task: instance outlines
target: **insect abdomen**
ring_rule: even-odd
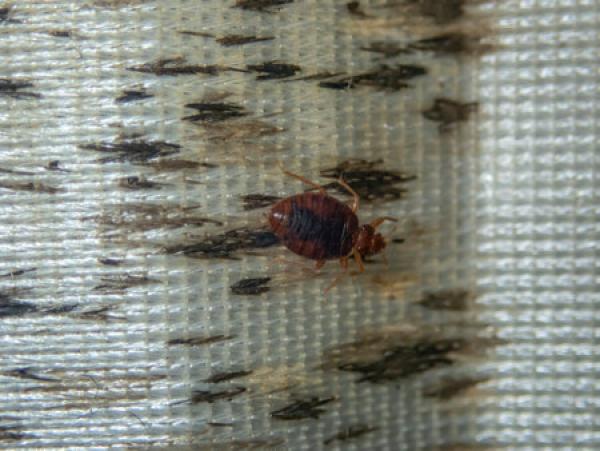
[[[358,219],[349,207],[335,198],[318,193],[306,193],[286,198],[279,202],[272,208],[269,220],[273,231],[290,250],[305,257],[316,260],[322,260],[342,257],[347,255],[351,252],[354,238],[358,230]]]

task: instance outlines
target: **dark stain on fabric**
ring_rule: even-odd
[[[46,169],[50,171],[59,172],[71,172],[71,171],[62,167],[61,166],[61,162],[58,160],[51,160],[53,161],[49,161],[45,168]]]
[[[444,25],[455,21],[462,17],[465,13],[464,8],[465,0],[409,0],[417,5],[421,14],[425,16],[430,17],[434,20],[434,22],[440,25]]]
[[[168,76],[191,75],[202,74],[215,76],[219,74],[220,72],[234,69],[216,65],[206,65],[188,64],[184,58],[179,57],[177,58],[172,58],[160,59],[156,61],[143,64],[136,66],[128,67],[127,70],[137,72],[153,74],[159,76]]]
[[[405,81],[406,80],[425,75],[427,71],[425,67],[414,65],[401,64],[403,65],[389,66],[383,65],[379,68],[375,70],[363,73],[320,82],[319,86],[323,88],[336,89],[353,89],[359,87],[372,87],[377,89],[394,91],[410,87]]]
[[[472,292],[462,289],[452,289],[446,290],[425,293],[423,297],[418,303],[422,306],[432,310],[465,311],[471,307],[475,296]]]
[[[264,229],[251,229],[243,227],[231,230],[224,233],[206,237],[201,241],[188,244],[182,244],[166,247],[166,254],[182,254],[188,257],[206,259],[214,258],[231,259],[237,259],[236,252],[268,248],[279,243],[277,238],[271,231]]]
[[[110,266],[119,266],[123,264],[124,262],[123,260],[111,258],[102,258],[97,260],[103,265]]]
[[[48,32],[49,36],[60,38],[71,38],[73,35],[72,31],[66,30],[52,30]]]
[[[180,145],[162,141],[126,140],[124,141],[111,143],[85,144],[78,146],[82,149],[95,151],[111,155],[100,159],[97,161],[103,163],[122,162],[145,163],[154,159],[178,153],[181,149]]]
[[[23,191],[41,193],[54,194],[63,190],[40,182],[22,182],[4,181],[0,181],[0,187],[8,190],[17,191]]]
[[[231,293],[238,295],[259,295],[269,291],[270,287],[267,285],[271,278],[272,277],[262,277],[258,278],[251,278],[243,279],[231,285]]]
[[[227,35],[216,39],[216,42],[223,46],[228,47],[248,44],[268,41],[272,41],[276,37],[270,36],[239,35],[233,34],[231,35]]]
[[[320,398],[318,397],[311,397],[313,398],[297,400],[282,408],[271,412],[271,416],[276,419],[287,420],[318,419],[320,415],[324,414],[326,410],[320,407],[334,401],[335,397]]]
[[[219,335],[207,336],[202,336],[182,338],[172,339],[167,342],[168,345],[181,345],[194,346],[207,345],[220,342],[231,340],[235,338],[235,335],[231,335],[217,334]]]
[[[361,50],[379,54],[386,58],[390,58],[395,57],[402,54],[408,54],[413,52],[410,49],[397,43],[381,41],[375,41],[366,46],[362,46]]]
[[[126,103],[143,100],[145,99],[154,97],[153,94],[148,93],[145,89],[127,89],[122,91],[121,95],[118,96],[115,100],[116,103]]]
[[[42,96],[39,94],[31,91],[23,90],[27,88],[32,88],[34,85],[30,82],[26,81],[14,80],[6,78],[0,78],[0,96],[4,96],[11,97],[16,99],[35,98],[39,98]]]
[[[361,6],[359,1],[351,1],[346,4],[346,8],[349,14],[355,17],[363,19],[364,18],[369,18],[370,16],[364,12],[364,11]]]
[[[180,170],[195,169],[201,168],[212,169],[218,167],[216,164],[179,159],[166,159],[162,160],[157,160],[159,161],[145,163],[144,166],[149,167],[159,172],[182,171]]]
[[[9,377],[21,379],[32,380],[43,382],[55,382],[59,381],[59,379],[42,376],[34,373],[32,368],[26,367],[18,368],[11,370],[4,371],[0,372],[0,374]]]
[[[490,378],[482,377],[473,377],[465,376],[461,378],[454,376],[453,377],[441,380],[432,386],[425,389],[423,393],[425,397],[435,398],[444,401],[463,395],[471,389],[482,383],[487,382]]]
[[[357,438],[372,432],[379,430],[379,428],[360,424],[345,427],[337,433],[324,440],[322,444],[327,445],[337,441],[346,441]]]
[[[103,307],[94,308],[86,310],[79,312],[73,312],[70,316],[75,319],[83,320],[88,321],[111,322],[116,321],[126,321],[126,317],[113,314],[111,312],[114,308],[114,306],[101,306]]]
[[[102,292],[106,294],[111,293],[121,293],[130,288],[159,283],[161,282],[159,280],[150,278],[146,275],[126,274],[117,274],[101,278],[101,284],[95,286],[93,290]]]
[[[239,371],[234,371],[217,373],[204,380],[204,382],[209,383],[219,383],[229,381],[235,379],[244,377],[252,374],[252,371],[241,370]]]
[[[9,442],[21,441],[22,440],[28,438],[28,435],[23,433],[21,428],[14,426],[5,426],[0,423],[0,441]]]
[[[418,40],[413,42],[408,45],[409,49],[432,52],[438,55],[469,54],[476,54],[483,53],[492,49],[492,46],[482,42],[482,37],[461,32],[453,32],[438,35]]]
[[[158,189],[163,188],[164,184],[156,182],[149,180],[144,177],[140,176],[128,176],[119,179],[118,184],[119,187],[130,190],[137,190]]]
[[[0,7],[0,25],[5,24],[18,24],[23,23],[19,20],[13,19],[14,12],[13,9],[13,5],[9,5],[7,6]]]
[[[335,179],[341,178],[357,192],[362,199],[369,201],[378,199],[393,200],[402,198],[408,192],[405,188],[399,185],[415,180],[416,176],[382,168],[384,162],[380,160],[371,161],[359,159],[349,159],[338,164],[337,166],[321,170],[320,173],[323,177]],[[325,188],[334,189],[343,194],[348,194],[337,182],[324,185]]]
[[[0,278],[11,278],[23,275],[27,273],[33,272],[37,270],[37,268],[29,268],[25,269],[18,269],[8,272],[9,273],[0,274]]]
[[[220,400],[225,400],[229,401],[247,391],[248,390],[244,387],[239,386],[228,389],[218,391],[200,390],[193,391],[191,401],[193,404],[202,403],[213,403]]]
[[[266,12],[271,13],[275,12],[284,6],[290,4],[294,2],[294,0],[236,0],[235,5],[234,3],[233,8],[237,8],[247,10],[251,10],[261,12]]]
[[[220,221],[193,214],[189,212],[198,207],[190,207],[186,208],[176,204],[136,204],[133,203],[116,206],[114,211],[109,211],[99,216],[83,218],[86,220],[94,220],[111,230],[121,229],[127,231],[134,232],[154,230],[163,228],[168,229],[175,229],[183,227],[201,227],[207,224],[220,225],[224,224]]]
[[[250,71],[259,73],[256,78],[257,80],[262,81],[287,78],[293,76],[298,72],[302,70],[300,66],[292,64],[278,62],[277,60],[253,65],[248,65],[247,68]]]
[[[440,123],[439,128],[441,132],[447,131],[456,124],[461,122],[465,122],[469,119],[470,115],[478,110],[478,103],[476,102],[463,103],[453,100],[445,98],[436,98],[434,104],[430,109],[423,111],[423,116],[427,119]]]
[[[242,106],[230,103],[223,103],[202,102],[198,103],[190,103],[185,105],[186,108],[195,109],[197,113],[189,116],[183,117],[183,119],[192,122],[219,122],[242,117],[249,115],[250,113],[243,108]]]
[[[275,203],[281,199],[281,197],[277,196],[262,194],[248,194],[241,197],[243,204],[243,209],[247,211],[257,209],[263,208],[271,205]]]

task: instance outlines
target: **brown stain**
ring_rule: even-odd
[[[416,176],[403,173],[399,171],[386,168],[383,160],[376,160],[350,159],[341,162],[333,167],[322,169],[320,172],[321,176],[328,178],[337,179],[341,178],[357,192],[362,200],[366,201],[383,200],[392,200],[401,199],[407,193],[407,189],[403,185],[408,182],[415,180]],[[348,193],[336,182],[324,185],[325,188],[335,189],[344,195]]]
[[[101,306],[96,308],[92,308],[81,311],[77,311],[70,314],[69,316],[74,319],[82,320],[86,321],[109,322],[122,322],[126,321],[126,317],[111,313],[116,308],[112,304],[107,306]]]
[[[158,172],[186,171],[187,170],[197,170],[201,168],[208,169],[212,169],[218,167],[217,165],[211,163],[192,161],[193,160],[175,159],[163,159],[153,162],[145,163],[144,166],[151,168]]]
[[[294,2],[294,0],[236,0],[235,4],[231,7],[246,10],[250,10],[258,12],[271,13],[277,12],[279,10],[284,6],[290,4]]]
[[[123,177],[118,180],[118,187],[128,190],[140,190],[157,189],[161,189],[165,184],[152,181],[147,179],[143,176],[126,176],[128,177]]]
[[[123,140],[115,142],[104,142],[92,144],[83,144],[79,145],[80,149],[93,151],[110,155],[96,161],[102,163],[127,162],[136,163],[147,163],[159,158],[179,153],[182,150],[180,145],[163,141],[156,141],[138,140],[134,139],[132,140]]]
[[[112,258],[100,258],[102,259],[98,259],[98,262],[104,265],[109,266],[119,266],[123,264],[124,260]]]
[[[264,228],[251,229],[243,227],[230,230],[223,233],[206,237],[199,241],[187,243],[166,246],[164,251],[168,254],[178,254],[193,258],[208,259],[218,258],[221,259],[237,259],[240,252],[266,248],[274,246],[278,244],[278,240],[272,232]]]
[[[398,64],[393,66],[382,65],[375,69],[349,76],[337,77],[333,79],[319,82],[318,86],[324,88],[342,90],[348,90],[360,87],[369,87],[380,90],[395,91],[411,87],[406,81],[416,77],[426,75],[427,71],[425,67],[417,65],[402,64]]]
[[[69,30],[50,30],[48,33],[50,36],[60,38],[69,38],[73,37],[73,32]]]
[[[298,72],[302,71],[302,68],[298,65],[276,61],[269,61],[264,63],[249,65],[246,66],[247,70],[253,72],[257,72],[256,80],[258,81],[277,80],[292,77]]]
[[[142,100],[154,97],[155,96],[144,89],[124,89],[121,93],[115,100],[116,103],[128,103]]]
[[[335,434],[329,437],[323,441],[323,445],[327,445],[337,441],[341,441],[343,442],[361,437],[369,433],[379,430],[379,428],[361,424],[356,424],[345,427]]]
[[[51,194],[55,194],[64,190],[41,182],[36,181],[32,182],[22,182],[4,181],[0,181],[0,188],[12,191],[22,191],[36,193]]]
[[[276,38],[272,36],[263,36],[245,35],[241,35],[233,34],[231,35],[227,35],[216,39],[216,42],[220,44],[225,47],[229,47],[249,44],[261,42],[271,41]]]
[[[271,277],[259,277],[257,278],[249,278],[243,279],[233,284],[230,288],[232,293],[238,295],[259,295],[267,292],[271,289],[267,284],[271,281]]]
[[[268,137],[285,131],[285,129],[274,125],[262,120],[253,119],[242,121],[236,121],[235,123],[227,124],[213,123],[215,124],[200,124],[204,127],[206,139],[209,141],[222,144],[228,146],[221,149],[225,152],[232,152],[231,146],[232,142],[239,142],[244,143],[253,141],[264,137]],[[232,151],[244,154],[248,153],[248,147],[244,146]]]
[[[246,392],[248,388],[239,386],[217,391],[201,390],[197,390],[193,391],[190,401],[192,404],[205,403],[213,403],[217,401],[222,400],[230,401],[236,397]]]
[[[248,194],[240,197],[243,203],[243,209],[247,211],[257,209],[264,208],[272,205],[281,199],[281,197],[272,195],[264,194]]]
[[[465,122],[470,118],[471,114],[475,113],[478,109],[478,102],[461,102],[445,98],[436,98],[432,107],[422,112],[425,118],[439,123],[439,130],[443,133],[448,131],[457,124]]]
[[[231,68],[217,65],[205,65],[191,64],[187,63],[186,59],[182,57],[176,57],[172,58],[165,58],[135,66],[127,67],[126,70],[149,74],[153,74],[157,76],[169,76],[192,75],[196,75],[201,74],[214,76],[224,71],[231,70]]]
[[[5,96],[10,97],[16,99],[37,98],[41,98],[41,95],[32,91],[25,89],[29,88],[33,88],[34,84],[28,81],[4,78],[0,78],[0,96]]]
[[[183,117],[182,119],[190,122],[213,123],[244,117],[250,114],[243,106],[231,103],[215,102],[196,102],[196,103],[187,103],[184,107],[197,110],[195,114]]]
[[[124,233],[143,232],[160,229],[177,229],[185,227],[200,227],[210,224],[219,226],[224,225],[221,221],[195,214],[191,211],[198,207],[183,207],[177,204],[169,204],[165,202],[160,204],[154,204],[134,203],[118,205],[111,211],[106,212],[98,216],[87,217],[82,220],[95,220],[103,229],[102,234],[110,234],[116,232]]]
[[[233,371],[216,373],[203,381],[209,383],[219,383],[229,381],[235,379],[242,378],[248,376],[252,374],[252,370],[241,370],[237,371]]]
[[[353,1],[346,3],[346,8],[349,14],[355,17],[356,18],[362,19],[370,17],[368,14],[367,15],[361,6],[361,5],[359,1]]]
[[[334,401],[337,398],[333,397],[320,398],[316,397],[302,399],[296,400],[289,404],[281,408],[271,412],[271,416],[276,419],[285,420],[319,419],[318,418],[327,411],[321,407]]]
[[[433,370],[451,366],[463,360],[463,357],[474,356],[497,344],[497,340],[478,336],[445,336],[439,332],[426,327],[416,328],[411,326],[382,328],[364,333],[355,341],[337,346],[325,352],[322,368],[359,373],[358,382],[382,383],[405,379]]]
[[[475,377],[463,376],[461,378],[454,376],[440,380],[433,385],[425,388],[423,392],[423,395],[430,398],[434,398],[442,401],[446,401],[460,396],[464,396],[472,392],[479,385],[488,381],[490,378],[482,377]]]
[[[459,312],[467,311],[473,307],[473,303],[476,298],[476,294],[468,290],[458,288],[431,292],[426,292],[423,297],[418,303],[425,308],[432,310],[441,310]]]
[[[234,339],[237,336],[233,335],[229,335],[219,334],[218,335],[208,336],[200,336],[180,338],[172,339],[166,343],[171,346],[177,345],[196,346],[200,346],[212,344],[230,340]]]
[[[153,279],[143,274],[116,274],[107,276],[101,278],[101,284],[97,285],[93,288],[93,291],[109,294],[122,293],[128,289],[131,288],[160,283],[158,279]]]

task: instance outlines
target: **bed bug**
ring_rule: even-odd
[[[341,177],[337,182],[354,197],[351,207],[326,193],[325,188],[318,184],[282,168],[284,173],[301,181],[314,188],[318,192],[306,192],[282,199],[272,207],[268,218],[271,229],[288,249],[299,255],[316,261],[316,268],[320,269],[328,260],[339,259],[342,267],[346,272],[350,256],[355,259],[360,272],[364,271],[363,258],[382,252],[387,243],[377,229],[384,221],[397,221],[390,217],[380,217],[367,224],[360,225],[356,213],[359,206],[359,196]]]

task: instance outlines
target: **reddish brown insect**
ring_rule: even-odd
[[[359,196],[350,186],[341,179],[337,181],[353,196],[352,208],[328,194],[323,187],[299,175],[283,170],[287,174],[319,190],[319,192],[307,192],[282,199],[272,207],[269,216],[269,222],[272,229],[286,247],[296,254],[315,260],[317,269],[321,268],[328,259],[339,259],[343,269],[347,270],[349,257],[353,256],[359,268],[360,273],[364,271],[363,258],[381,252],[386,245],[383,236],[375,230],[386,220],[395,221],[394,217],[382,217],[360,227],[356,213],[359,205]]]

